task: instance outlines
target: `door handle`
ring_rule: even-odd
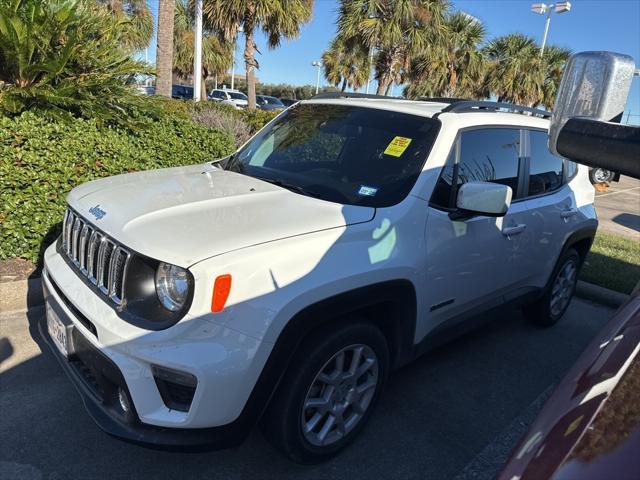
[[[510,238],[511,236],[519,234],[526,230],[526,224],[518,224],[510,227],[506,227],[502,229],[502,234]]]
[[[577,208],[570,208],[565,210],[560,213],[561,218],[562,218],[566,220],[572,216],[578,213],[578,212]]]

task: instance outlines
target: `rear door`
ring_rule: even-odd
[[[527,283],[533,286],[543,287],[548,279],[554,267],[566,239],[575,229],[578,222],[578,213],[575,196],[566,181],[569,172],[565,172],[565,161],[551,153],[548,148],[547,134],[546,130],[527,130],[529,149],[525,164],[525,181],[523,187],[528,210],[526,222],[533,236],[533,244],[529,251],[526,269],[529,276]]]
[[[496,127],[462,130],[439,179],[431,198],[426,233],[426,239],[428,263],[424,295],[427,300],[430,319],[430,329],[445,320],[473,310],[477,307],[489,308],[501,304],[504,300],[504,294],[521,286],[526,275],[523,269],[527,247],[531,240],[531,234],[525,222],[527,205],[525,201],[518,201],[522,191],[522,181],[524,149],[523,134],[519,128]],[[469,219],[454,221],[448,215],[455,208],[457,190],[463,184],[472,181],[487,181],[507,185],[512,188],[514,201],[504,217],[475,216]]]

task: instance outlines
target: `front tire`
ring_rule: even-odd
[[[320,330],[315,332],[301,345],[270,404],[261,422],[262,431],[273,445],[295,462],[307,464],[319,463],[333,457],[343,449],[357,436],[368,420],[383,388],[388,371],[389,355],[386,339],[377,327],[364,323],[341,326],[319,339]]]
[[[572,249],[568,249],[560,258],[555,267],[550,281],[544,293],[540,299],[524,308],[523,313],[529,320],[542,326],[551,326],[557,323],[566,311],[574,294],[581,263],[580,257],[576,250]]]

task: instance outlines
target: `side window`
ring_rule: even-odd
[[[561,187],[563,183],[563,159],[552,154],[548,148],[547,137],[547,133],[542,131],[530,131],[531,156],[530,159],[528,196],[534,196],[554,191]]]
[[[574,178],[577,173],[578,169],[578,165],[574,162],[566,159],[564,160],[565,164],[566,175],[567,181],[568,181]]]
[[[520,129],[491,128],[489,129],[480,129],[463,132],[461,136],[461,148],[457,179],[457,186],[470,182],[491,182],[506,185],[512,188],[514,199],[517,195],[519,162],[520,154]]]
[[[452,150],[439,177],[431,197],[430,202],[431,205],[438,208],[444,208],[446,209],[451,207],[452,197],[451,199],[454,170],[454,166],[456,155],[456,143],[452,149]]]
[[[514,199],[517,195],[520,154],[520,130],[507,128],[488,128],[484,129],[476,129],[462,132],[459,139],[459,147],[454,149],[451,157],[457,157],[457,162],[452,158],[448,159],[434,190],[431,200],[433,206],[444,208],[453,208],[455,196],[451,191],[452,185],[458,187],[465,183],[472,182],[491,182],[506,185],[512,188]]]

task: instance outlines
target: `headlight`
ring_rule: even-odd
[[[156,270],[155,281],[156,292],[161,304],[168,310],[175,312],[181,310],[184,306],[189,294],[190,285],[188,272],[183,268],[163,262],[161,262]]]

